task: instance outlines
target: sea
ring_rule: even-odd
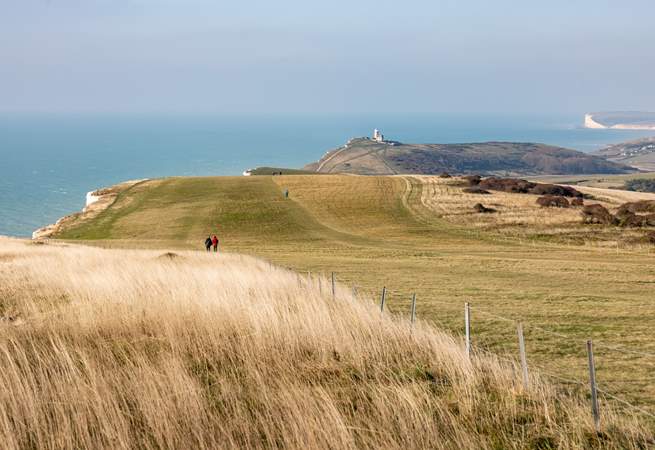
[[[451,114],[348,114],[328,115],[134,115],[8,114],[0,115],[0,235],[30,237],[33,230],[83,208],[86,192],[127,180],[171,176],[222,175],[241,175],[244,170],[260,166],[299,168],[322,157],[325,152],[342,145],[350,138],[371,135],[374,128],[380,129],[388,139],[410,143],[447,143],[495,141],[539,142],[590,152],[605,145],[649,136],[655,133],[617,130],[592,130],[581,128],[584,113],[563,115]]]

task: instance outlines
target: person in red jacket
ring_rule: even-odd
[[[212,238],[212,243],[214,251],[215,252],[219,251],[218,250],[218,247],[219,241],[216,235],[215,234]]]

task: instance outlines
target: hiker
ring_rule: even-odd
[[[210,252],[211,248],[213,242],[211,237],[209,235],[205,241],[206,251],[209,252]]]
[[[214,235],[211,241],[211,242],[213,245],[214,252],[216,252],[218,251],[218,247],[219,241],[216,235]]]

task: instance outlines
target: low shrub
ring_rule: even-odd
[[[540,197],[535,202],[542,207],[548,207],[567,208],[571,205],[566,198],[562,196],[549,195],[545,195]]]
[[[588,224],[602,224],[611,225],[617,223],[617,219],[603,206],[599,204],[593,204],[591,205],[586,205],[581,212],[583,223]]]
[[[491,194],[490,192],[477,186],[474,187],[472,187],[463,189],[464,194],[465,193],[473,194],[486,195]]]
[[[631,179],[633,180],[628,180],[624,183],[624,187],[626,190],[640,192],[655,192],[655,179]]]
[[[495,209],[486,207],[480,203],[478,203],[474,205],[474,210],[478,213],[495,213],[496,211]]]
[[[477,175],[470,175],[466,176],[463,176],[462,179],[467,182],[469,186],[474,186],[479,184],[482,179],[481,176]]]
[[[620,206],[617,212],[617,216],[626,213],[655,213],[655,200],[640,200],[642,201],[624,203],[624,204]]]
[[[581,198],[583,194],[571,187],[551,184],[536,183],[521,179],[492,177],[480,180],[477,184],[480,188],[512,193],[527,193],[539,195],[547,195],[565,197]]]

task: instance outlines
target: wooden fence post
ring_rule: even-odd
[[[466,354],[470,359],[471,353],[471,343],[470,320],[470,306],[468,302],[465,305],[465,326],[466,348]]]
[[[517,326],[517,330],[519,345],[520,361],[521,361],[523,380],[524,388],[527,390],[529,387],[529,380],[528,367],[525,347],[525,343],[523,329],[521,322]]]
[[[383,287],[381,296],[380,309],[382,313],[384,310],[385,303],[386,297],[386,287]]]
[[[414,324],[416,320],[416,295],[415,292],[412,296],[411,311],[411,323]]]
[[[352,295],[355,299],[356,298],[358,293],[357,288],[356,284],[355,286],[354,284],[352,287]]]
[[[596,379],[595,364],[593,352],[593,344],[591,340],[587,340],[587,347],[589,367],[590,384],[591,394],[592,410],[596,431],[600,431],[600,417],[598,401]]]
[[[331,274],[331,282],[332,294],[332,298],[334,299],[336,294],[335,293],[335,274],[333,271]]]

